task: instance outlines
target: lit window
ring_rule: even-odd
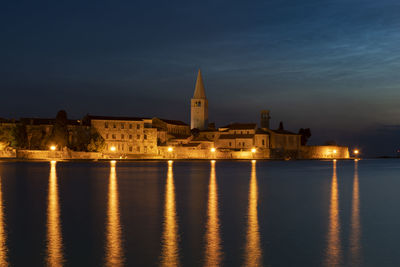
[[[109,138],[109,134],[107,132],[106,137],[107,140]]]
[[[144,146],[144,153],[148,152],[147,151],[147,146]]]
[[[137,150],[139,153],[140,151],[140,147],[138,145]]]
[[[132,146],[129,146],[129,151],[132,152]]]
[[[121,145],[121,149],[123,152],[124,148],[124,144]]]

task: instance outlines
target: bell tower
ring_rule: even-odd
[[[269,129],[270,127],[270,114],[269,110],[262,110],[260,114],[261,114],[260,123],[260,128],[264,128]]]
[[[200,69],[199,69],[193,97],[191,100],[191,129],[196,128],[200,130],[203,130],[208,128],[208,101],[206,97],[203,82],[201,73]]]

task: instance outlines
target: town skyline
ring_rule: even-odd
[[[4,27],[0,55],[2,59],[0,86],[4,98],[15,100],[5,102],[0,108],[0,117],[15,118],[27,116],[48,117],[65,108],[71,117],[81,117],[87,113],[94,114],[151,116],[166,117],[189,122],[190,106],[186,103],[191,97],[197,69],[202,69],[210,103],[210,120],[219,125],[236,121],[258,121],[259,110],[271,109],[272,127],[276,128],[281,120],[292,130],[307,127],[314,131],[310,142],[322,143],[328,138],[342,143],[360,145],[376,154],[392,154],[398,147],[397,137],[400,131],[399,84],[400,61],[398,44],[400,20],[397,15],[400,7],[396,1],[325,2],[309,0],[303,3],[255,2],[251,5],[221,1],[217,3],[172,3],[168,4],[130,3],[120,6],[101,1],[96,2],[95,8],[90,3],[72,2],[61,4],[32,3],[24,1],[7,5],[0,12]]]

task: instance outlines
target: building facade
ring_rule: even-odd
[[[99,116],[88,116],[91,126],[95,128],[103,138],[105,141],[105,153],[125,155],[134,154],[157,154],[157,129],[152,126],[152,119],[131,117],[121,117]]]

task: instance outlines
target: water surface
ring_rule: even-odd
[[[18,162],[0,161],[0,266],[190,266],[400,266],[400,255],[397,250],[400,233],[400,160],[333,161],[255,161],[95,162]]]

